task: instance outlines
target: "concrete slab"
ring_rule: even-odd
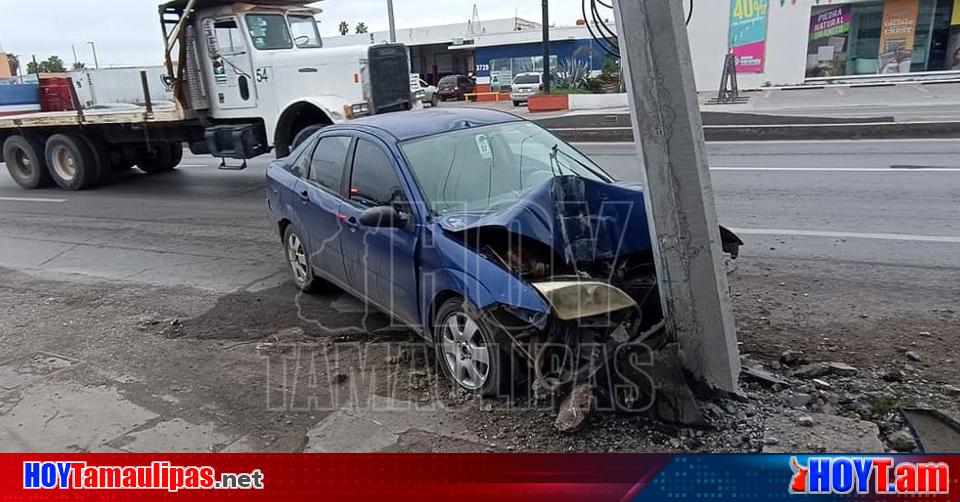
[[[158,417],[158,415],[124,399],[114,387],[86,387],[71,383],[41,383],[9,393],[14,403],[0,417],[0,451],[53,452],[103,452],[115,451],[105,444],[112,439],[122,435]]]
[[[362,408],[345,407],[329,415],[312,429],[307,432],[308,443],[304,451],[308,453],[371,453],[393,448],[405,434],[415,431],[459,442],[478,442],[477,438],[456,427],[455,414],[438,403],[422,404],[377,396]]]
[[[766,419],[764,439],[766,443],[774,443],[763,447],[763,453],[820,452],[845,453],[883,453],[885,449],[879,437],[879,428],[875,423],[833,415],[817,414],[807,414],[802,416],[812,418],[812,426],[799,425],[799,416],[783,415]]]
[[[140,431],[132,432],[114,440],[110,441],[110,445],[120,450],[133,453],[156,452],[185,453],[202,453],[217,452],[235,441],[237,437],[218,432],[217,427],[212,424],[193,424],[178,418],[161,422],[150,428]]]
[[[34,354],[14,359],[0,364],[0,391],[11,390],[36,382],[44,378],[74,366],[77,362],[65,357],[50,353],[39,352]]]

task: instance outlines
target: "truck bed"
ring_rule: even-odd
[[[181,108],[172,106],[155,106],[153,112],[148,114],[144,107],[115,109],[100,109],[84,110],[82,114],[75,111],[53,112],[34,112],[12,115],[0,116],[0,130],[10,128],[54,127],[89,125],[133,124],[154,124],[180,122],[187,119]]]

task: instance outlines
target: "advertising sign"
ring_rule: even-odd
[[[879,49],[879,57],[878,74],[909,73],[911,64],[917,20],[919,13],[919,0],[888,0],[884,5],[884,10]]]
[[[852,5],[847,4],[834,7],[815,7],[811,15],[806,70],[806,77],[827,77],[846,74],[848,36],[850,31],[853,14],[853,9]]]
[[[736,68],[739,73],[764,73],[768,8],[769,0],[731,0],[731,8],[729,38],[729,47],[736,58]]]

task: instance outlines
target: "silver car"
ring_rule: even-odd
[[[527,101],[529,97],[543,90],[542,73],[529,72],[531,73],[521,73],[516,75],[511,85],[511,96],[514,106],[519,106]]]

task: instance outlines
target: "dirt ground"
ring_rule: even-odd
[[[414,333],[392,326],[383,315],[365,312],[362,304],[337,291],[317,296],[300,296],[292,285],[220,296],[198,289],[152,287],[67,276],[47,280],[0,268],[0,450],[95,451],[683,451],[758,451],[775,445],[794,450],[830,449],[830,443],[790,443],[771,434],[772,423],[831,415],[876,424],[887,449],[896,449],[887,438],[903,427],[895,408],[920,403],[960,416],[960,400],[948,386],[960,387],[960,279],[922,270],[853,266],[746,260],[731,279],[742,353],[789,382],[770,386],[745,377],[742,397],[711,399],[702,406],[709,428],[682,428],[643,416],[596,413],[584,429],[569,435],[553,430],[554,405],[477,399],[454,390],[437,372],[431,354]],[[803,362],[845,362],[857,371],[823,376],[817,382],[792,375]],[[796,350],[795,362],[781,364],[781,353]]]

